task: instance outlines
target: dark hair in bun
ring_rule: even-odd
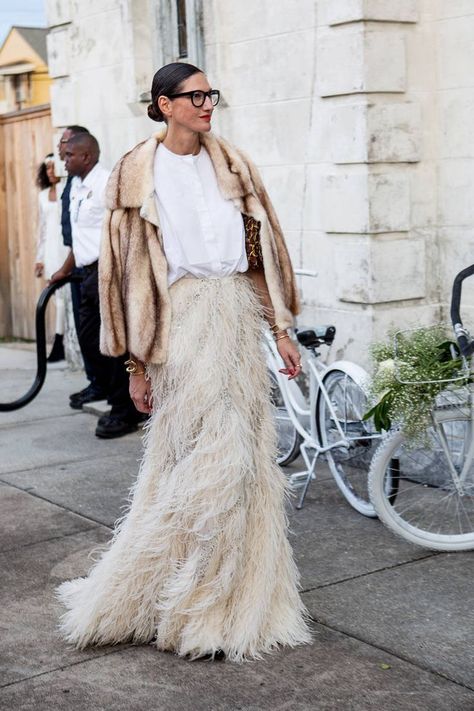
[[[182,83],[195,74],[203,71],[196,66],[186,63],[178,62],[174,62],[161,67],[155,74],[152,81],[151,96],[152,102],[147,109],[149,118],[155,121],[166,121],[161,111],[158,107],[158,100],[160,96],[168,96],[179,92]]]

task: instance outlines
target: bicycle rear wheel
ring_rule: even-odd
[[[426,430],[423,444],[415,445],[407,440],[402,430],[396,431],[381,444],[374,457],[369,475],[369,488],[372,500],[380,518],[387,527],[408,541],[430,549],[442,551],[456,551],[474,549],[474,462],[469,451],[472,440],[472,422],[468,411],[455,407],[435,411],[433,425]],[[387,495],[387,481],[396,483],[397,493],[395,498]],[[461,473],[467,460],[466,475],[460,489],[456,485],[456,479]]]
[[[325,455],[331,471],[340,490],[350,505],[363,515],[375,517],[376,513],[369,496],[368,485],[368,472],[375,447],[379,439],[371,420],[366,422],[362,419],[369,406],[365,389],[362,382],[357,382],[351,374],[345,371],[341,362],[341,367],[328,372],[322,381],[335,414],[333,414],[321,389],[318,394],[316,409],[316,421],[319,438],[323,448],[335,444]],[[338,424],[344,434],[347,444],[336,445],[341,439]]]
[[[271,385],[271,400],[274,407],[274,418],[277,435],[277,463],[281,466],[287,466],[293,462],[299,455],[300,451],[300,446],[302,439],[292,422],[282,396],[275,374],[270,370],[268,371]]]

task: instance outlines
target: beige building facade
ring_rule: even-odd
[[[305,307],[301,322],[334,322],[338,331],[332,357],[346,356],[365,362],[368,342],[383,337],[388,328],[430,323],[446,317],[452,280],[457,271],[474,261],[474,198],[474,7],[471,0],[267,0],[258,2],[223,0],[47,0],[49,69],[54,80],[51,92],[53,124],[58,128],[71,123],[85,124],[100,140],[105,165],[111,167],[120,155],[159,127],[146,117],[146,100],[154,71],[165,63],[180,58],[200,65],[223,94],[213,128],[248,152],[259,165],[282,222],[295,266],[317,271],[318,278],[300,278]],[[466,323],[474,317],[474,289],[466,289]]]

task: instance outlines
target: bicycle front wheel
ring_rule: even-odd
[[[374,518],[376,513],[369,496],[368,485],[368,472],[372,456],[380,436],[375,431],[372,421],[363,421],[363,416],[370,406],[367,399],[367,394],[362,384],[358,382],[347,372],[341,368],[329,371],[323,380],[323,386],[327,393],[328,399],[324,396],[323,390],[319,390],[316,408],[316,420],[319,439],[323,447],[331,447],[325,455],[332,474],[341,492],[352,507],[362,514]],[[341,430],[344,436],[344,442],[341,437]]]
[[[277,463],[281,466],[287,466],[293,462],[299,455],[302,438],[294,426],[288,412],[275,375],[271,370],[268,370],[271,387],[271,400],[274,407],[273,413],[277,437]]]
[[[374,457],[369,476],[369,491],[379,517],[388,528],[408,541],[430,549],[442,551],[458,551],[474,549],[474,467],[473,454],[470,450],[472,439],[472,424],[469,412],[455,407],[444,410],[436,410],[433,414],[433,424],[425,432],[422,444],[416,445],[408,441],[402,430],[396,431],[381,444]],[[395,498],[388,493],[394,484],[397,492]]]

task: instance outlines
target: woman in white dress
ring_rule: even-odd
[[[36,277],[49,279],[52,275],[64,263],[68,250],[63,244],[61,229],[57,185],[61,179],[55,175],[54,158],[53,154],[48,154],[38,169],[37,184],[41,189],[39,196],[39,223],[36,259],[34,271]],[[52,349],[48,357],[48,362],[55,362],[64,359],[64,348],[63,341],[65,322],[65,304],[64,293],[62,289],[56,292],[55,297],[56,316],[55,323],[55,335]]]
[[[139,411],[152,414],[145,438],[145,451],[127,515],[117,524],[113,541],[86,577],[61,584],[57,595],[67,608],[62,620],[63,635],[78,647],[125,642],[148,643],[189,658],[224,656],[231,661],[257,658],[283,644],[292,646],[310,641],[305,609],[297,592],[298,574],[289,545],[284,507],[285,480],[275,462],[275,438],[265,360],[261,343],[265,317],[272,329],[289,378],[301,372],[300,354],[286,330],[299,306],[291,265],[279,225],[256,168],[241,152],[209,133],[212,114],[219,97],[199,68],[180,62],[163,67],[154,77],[149,117],[167,123],[167,130],[138,145],[118,162],[107,185],[107,212],[99,264],[103,352],[113,356],[129,350],[130,393]]]

